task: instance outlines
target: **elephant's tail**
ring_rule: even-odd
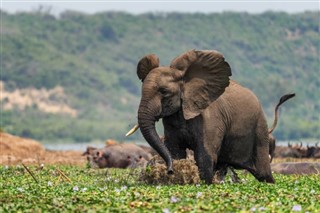
[[[276,127],[278,120],[278,109],[280,106],[281,105],[288,100],[294,97],[295,95],[295,93],[291,93],[293,94],[287,94],[281,97],[278,104],[276,105],[275,110],[275,116],[274,121],[272,127],[268,130],[269,132],[269,134],[273,132]]]

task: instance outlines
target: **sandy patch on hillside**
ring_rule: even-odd
[[[77,117],[77,110],[71,108],[68,104],[68,98],[64,91],[63,87],[59,86],[48,90],[44,88],[38,89],[32,88],[28,88],[16,89],[13,91],[6,91],[4,82],[0,81],[0,90],[1,94],[0,99],[2,106],[3,110],[11,110],[15,108],[20,110],[24,110],[28,107],[37,107],[38,110],[48,113],[57,114],[68,114],[73,117]]]

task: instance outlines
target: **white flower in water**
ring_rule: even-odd
[[[73,191],[79,191],[79,187],[78,186],[74,186],[73,189]]]
[[[22,192],[24,191],[24,189],[20,187],[19,188],[18,186],[17,191]]]
[[[196,198],[200,198],[202,196],[202,192],[197,192]]]
[[[161,211],[163,211],[163,213],[170,213],[170,210],[167,208],[165,208]]]
[[[111,181],[111,177],[110,176],[106,178],[106,181]]]
[[[84,192],[88,189],[85,187],[82,189],[80,190],[83,192]]]
[[[302,209],[301,205],[294,205],[292,209],[292,211],[302,211]]]
[[[137,197],[141,196],[140,195],[140,193],[136,192],[134,192],[134,196]]]
[[[104,186],[103,188],[100,187],[98,188],[101,192],[105,190]]]
[[[252,211],[254,211],[252,212],[256,211],[256,207],[253,207],[249,210]]]
[[[259,211],[265,211],[267,209],[265,207],[261,207],[260,206]]]
[[[179,199],[177,197],[173,196],[170,198],[171,203],[175,203],[179,201]]]
[[[47,185],[50,186],[52,186],[53,185],[51,181],[48,181]]]

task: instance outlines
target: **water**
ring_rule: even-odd
[[[81,151],[85,151],[88,146],[99,148],[101,148],[105,146],[105,143],[103,142],[97,142],[79,143],[66,142],[64,143],[47,143],[43,144],[45,148],[49,150],[64,151],[70,150]],[[133,143],[141,145],[147,145],[149,144],[139,141],[130,141],[130,143]]]
[[[57,150],[64,151],[68,150],[85,151],[88,146],[96,147],[97,148],[101,148],[105,146],[105,143],[101,142],[95,142],[81,143],[76,143],[68,142],[64,143],[47,143],[43,144],[47,150]],[[311,140],[291,141],[277,141],[276,144],[278,146],[287,146],[289,142],[292,145],[296,145],[296,144],[300,145],[300,141],[305,148],[307,145],[311,146],[318,142],[318,146],[320,146],[320,144],[319,140],[314,139],[316,140]],[[139,141],[130,141],[130,142],[143,145],[149,145],[145,142]]]
[[[300,145],[302,142],[302,146],[304,147],[309,146],[314,146],[317,142],[319,147],[320,146],[320,142],[319,142],[320,140],[319,139],[315,139],[311,140],[309,139],[307,140],[291,141],[276,141],[276,145],[279,146],[288,146],[288,144],[295,145]]]
[[[65,151],[70,150],[81,151],[85,151],[88,146],[97,147],[97,148],[101,148],[105,145],[104,144],[100,144],[84,143],[65,143],[63,144],[44,144],[45,148],[49,150],[54,150]]]

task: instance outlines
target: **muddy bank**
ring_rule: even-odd
[[[36,141],[35,140],[23,138],[11,135],[6,133],[0,132],[0,165],[16,165],[21,163],[28,164],[46,164],[55,165],[59,164],[68,165],[73,165],[86,166],[86,158],[82,155],[82,151],[54,151],[46,150],[43,145]]]

